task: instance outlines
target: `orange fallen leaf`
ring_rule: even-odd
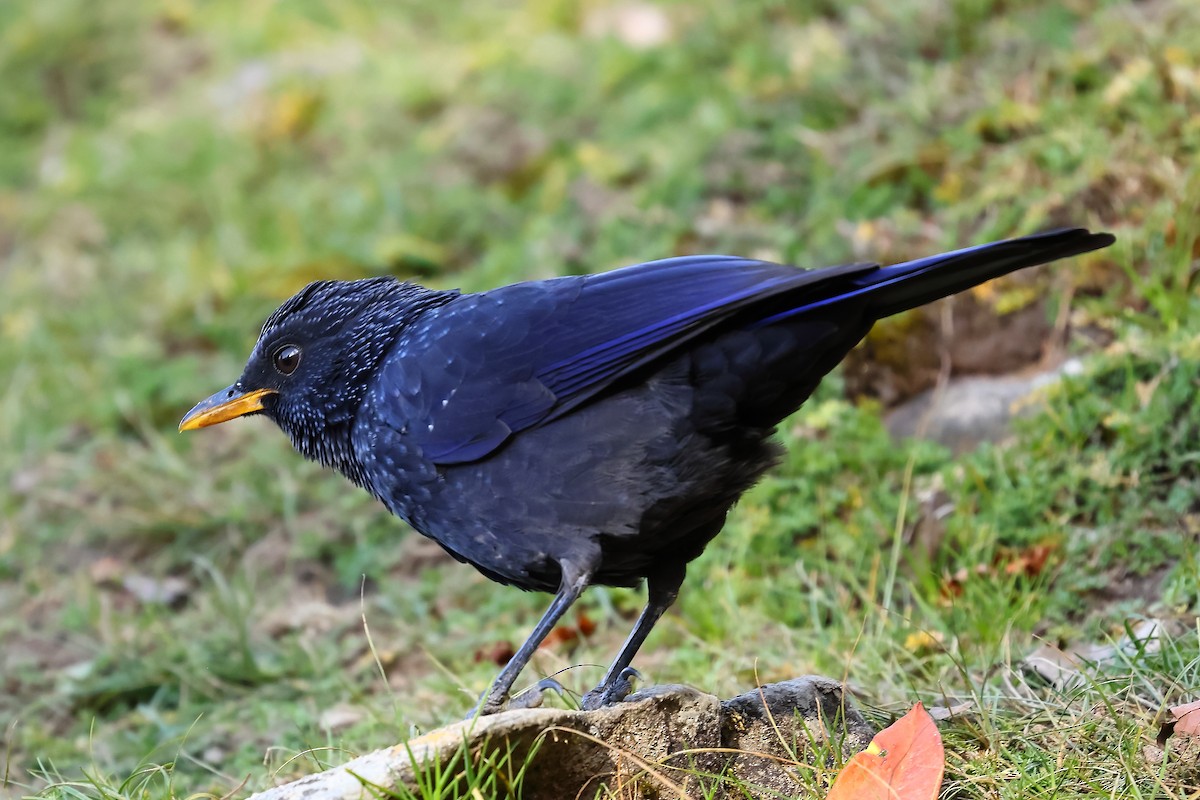
[[[826,800],[936,800],[943,779],[945,758],[941,737],[933,720],[918,702],[905,716],[875,736],[867,749],[855,755],[846,765],[835,781]]]
[[[552,647],[562,644],[569,644],[582,637],[589,637],[595,630],[595,623],[581,610],[577,615],[577,622],[576,626],[568,625],[561,625],[555,626],[540,644],[539,649]]]

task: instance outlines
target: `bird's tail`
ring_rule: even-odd
[[[1115,241],[1115,237],[1107,233],[1093,233],[1081,227],[1048,231],[1018,238],[979,245],[881,268],[857,278],[862,287],[846,294],[863,296],[867,303],[868,315],[878,319],[902,312],[964,290],[1014,271],[1107,247]]]

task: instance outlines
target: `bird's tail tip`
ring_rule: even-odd
[[[1082,226],[1054,229],[966,248],[884,267],[866,276],[873,313],[878,318],[901,312],[966,289],[1017,270],[1083,254],[1111,246],[1117,238],[1109,232],[1094,232]]]

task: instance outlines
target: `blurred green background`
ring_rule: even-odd
[[[502,589],[444,558],[344,481],[299,460],[276,429],[258,420],[179,437],[174,426],[193,402],[235,379],[265,315],[308,280],[387,274],[467,290],[693,252],[731,252],[814,267],[854,259],[891,261],[1066,223],[1114,230],[1117,247],[975,293],[970,319],[1003,332],[1035,325],[1035,350],[1080,355],[1089,368],[1056,392],[1010,443],[955,456],[934,443],[889,438],[875,396],[894,401],[930,383],[906,378],[902,364],[932,349],[907,337],[915,327],[937,336],[937,311],[883,325],[851,373],[835,375],[788,429],[789,461],[739,507],[638,662],[652,682],[688,681],[723,695],[808,671],[849,677],[873,705],[973,695],[1000,713],[1011,698],[994,680],[1037,644],[1118,635],[1135,616],[1189,618],[1196,600],[1198,418],[1194,273],[1200,190],[1200,5],[1190,0],[944,0],[443,3],[297,0],[8,0],[0,5],[0,723],[5,741],[2,794],[20,796],[60,781],[86,796],[247,792],[458,718],[539,615],[546,599]],[[582,605],[587,618],[540,656],[539,670],[606,662],[640,604],[637,593],[597,590]],[[1146,674],[1171,676],[1158,703],[1194,689],[1195,632]],[[968,736],[950,777],[990,798],[968,775],[1019,763]],[[924,492],[937,491],[954,509],[928,547],[911,546]],[[1034,544],[1053,552],[1045,570],[1004,570]],[[581,667],[563,678],[572,690],[588,689],[600,670]],[[993,575],[957,584],[944,576],[998,563]],[[1114,732],[1123,754],[1144,729]]]

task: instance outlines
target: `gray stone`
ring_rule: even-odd
[[[1080,361],[1072,359],[1053,370],[1023,375],[965,377],[949,381],[944,388],[929,390],[896,407],[886,417],[888,430],[896,437],[920,436],[945,444],[958,453],[966,452],[984,441],[997,441],[1008,435],[1015,416],[1038,407],[1038,391],[1068,375],[1077,374],[1083,369]]]
[[[729,760],[728,768],[742,783],[786,797],[796,796],[804,789],[796,779],[793,764],[804,761],[814,746],[824,748],[831,754],[838,752],[844,759],[865,748],[876,732],[845,695],[841,684],[831,679],[815,676],[807,676],[759,688],[722,703],[722,747],[739,752]]]
[[[875,732],[845,697],[840,684],[829,679],[811,676],[765,686],[723,703],[715,697],[684,686],[658,686],[635,693],[624,702],[592,712],[545,709],[517,710],[450,725],[401,745],[365,755],[339,767],[253,795],[252,800],[365,800],[379,793],[364,786],[388,789],[415,783],[414,763],[427,773],[440,768],[453,774],[461,771],[463,752],[469,752],[472,763],[513,776],[524,766],[520,795],[527,800],[552,800],[594,796],[602,784],[620,797],[722,796],[711,787],[723,775],[733,775],[740,783],[761,788],[753,797],[795,796],[801,788],[786,764],[810,757],[812,744],[832,743],[845,757],[864,748]]]

